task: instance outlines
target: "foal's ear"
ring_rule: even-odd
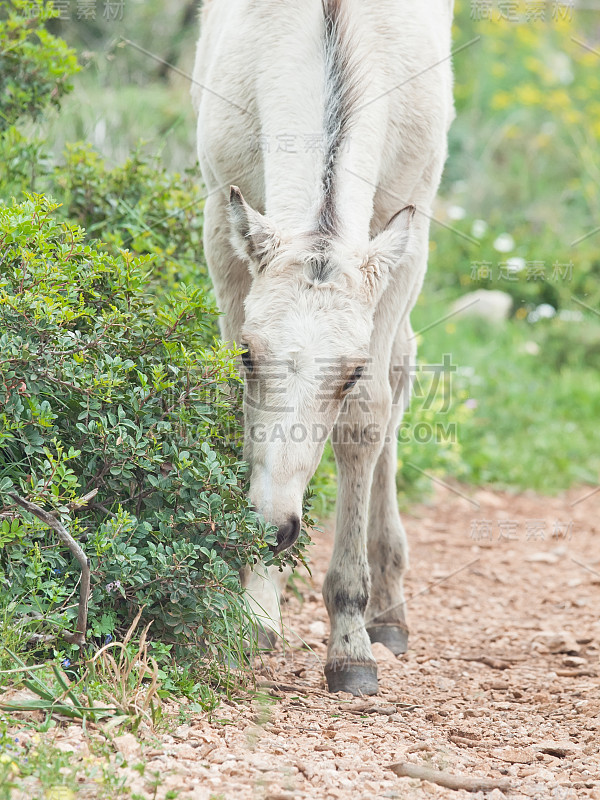
[[[369,253],[365,263],[361,267],[363,273],[367,295],[376,302],[385,288],[389,274],[393,272],[402,261],[404,257],[411,254],[414,235],[412,229],[412,224],[416,208],[412,204],[403,208],[392,217],[385,228],[370,241]]]
[[[240,190],[237,186],[230,186],[229,214],[232,236],[232,243],[239,255],[249,262],[250,271],[255,276],[263,272],[269,262],[274,255],[280,243],[280,236],[267,218],[249,206],[244,199]]]

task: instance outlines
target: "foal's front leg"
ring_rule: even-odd
[[[369,637],[365,629],[365,611],[369,597],[370,580],[367,553],[367,537],[369,494],[374,470],[381,447],[391,406],[391,398],[386,375],[385,380],[369,380],[368,387],[379,386],[380,397],[369,396],[368,401],[349,397],[333,431],[333,444],[338,470],[338,492],[335,540],[333,555],[323,586],[323,595],[330,619],[331,628],[325,672],[330,692],[346,691],[356,695],[377,693],[378,688],[377,667],[372,655]]]
[[[389,378],[393,399],[393,404],[384,445],[378,459],[370,492],[368,549],[371,583],[369,603],[366,614],[366,624],[371,642],[380,642],[397,655],[406,652],[408,641],[408,629],[405,618],[405,605],[403,589],[403,577],[408,565],[408,549],[406,536],[398,508],[396,477],[398,458],[398,428],[404,412],[408,405],[416,356],[416,343],[408,319],[400,327],[393,346]]]

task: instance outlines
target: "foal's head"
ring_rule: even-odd
[[[369,351],[375,311],[392,270],[406,253],[414,207],[402,209],[381,233],[371,240],[365,252],[348,252],[338,240],[309,233],[286,236],[246,203],[237,187],[232,187],[230,201],[232,240],[239,254],[248,262],[253,281],[245,303],[245,322],[239,344],[245,348],[243,362],[246,384],[244,400],[245,422],[245,457],[251,466],[250,499],[268,521],[278,525],[278,552],[292,545],[299,534],[303,493],[317,467],[327,439],[344,402],[362,380],[366,385],[369,377]]]

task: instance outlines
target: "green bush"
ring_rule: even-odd
[[[104,161],[89,145],[80,142],[66,147],[65,163],[55,168],[51,177],[50,191],[62,201],[61,213],[86,229],[88,237],[101,235],[105,248],[114,254],[124,247],[139,255],[153,255],[157,257],[153,277],[154,286],[160,290],[181,280],[189,280],[210,287],[202,249],[204,191],[198,170],[189,170],[183,174],[169,173],[154,159],[145,157],[140,147],[121,165],[108,170]]]
[[[49,106],[58,106],[63,96],[72,89],[70,80],[78,70],[75,52],[46,29],[46,22],[57,15],[50,3],[44,3],[39,0],[11,0],[0,5],[0,161],[2,168],[0,175],[0,202],[6,202],[11,195],[20,196],[24,190],[33,191],[40,176],[45,176],[50,169],[44,143],[23,132],[24,124],[40,118]]]
[[[35,195],[22,204],[0,210],[0,384],[2,395],[0,422],[0,591],[10,600],[14,621],[42,633],[73,627],[77,609],[73,599],[80,571],[52,533],[33,518],[23,519],[6,493],[14,490],[59,516],[75,538],[84,543],[93,571],[89,621],[91,636],[102,637],[120,632],[140,604],[156,635],[171,644],[201,643],[211,654],[229,654],[247,623],[237,570],[259,558],[272,562],[273,531],[252,512],[244,492],[245,465],[238,459],[234,391],[238,379],[230,352],[210,342],[214,312],[200,290],[183,287],[156,306],[147,293],[147,259],[135,259],[126,250],[114,257],[85,242],[82,228],[55,219],[56,204]],[[81,506],[81,498],[96,490],[95,496]]]
[[[78,70],[75,53],[60,39],[55,37],[44,28],[44,23],[57,15],[50,3],[45,3],[40,0],[10,0],[0,12],[0,131],[4,131],[24,117],[36,119],[48,104],[58,105],[63,95],[71,89],[70,79]]]

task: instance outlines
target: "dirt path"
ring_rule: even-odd
[[[396,777],[387,766],[401,759],[430,765],[456,773],[512,779],[510,796],[558,800],[588,797],[600,800],[600,683],[598,679],[600,646],[600,493],[578,502],[590,490],[582,489],[556,499],[477,492],[471,497],[480,508],[442,488],[432,506],[418,506],[404,517],[411,544],[411,570],[406,584],[411,635],[410,653],[397,659],[381,646],[374,646],[380,673],[380,696],[363,701],[346,695],[328,696],[321,670],[326,655],[327,619],[320,591],[332,544],[330,532],[315,536],[313,578],[302,603],[290,593],[284,611],[290,647],[265,659],[260,679],[274,684],[251,709],[237,705],[220,707],[212,724],[200,720],[180,728],[154,760],[162,771],[174,767],[173,786],[194,798],[333,798],[375,798],[474,797],[413,779]],[[498,789],[486,797],[503,797]]]
[[[600,799],[600,546],[600,492],[581,500],[591,490],[579,489],[554,500],[527,494],[516,496],[460,488],[473,502],[441,488],[431,506],[418,506],[404,516],[411,546],[411,568],[407,583],[410,652],[397,659],[379,644],[373,648],[379,665],[380,695],[364,700],[326,693],[322,669],[326,654],[327,618],[320,592],[332,545],[332,533],[316,534],[312,553],[313,577],[301,603],[290,591],[283,611],[291,646],[268,657],[259,671],[265,694],[251,705],[223,704],[210,719],[200,715],[143,749],[150,769],[159,771],[163,781],[158,796],[175,789],[181,799],[288,800],[310,798],[370,798],[484,797],[393,774],[388,765],[407,760],[460,774],[510,779],[509,797],[548,800]],[[131,770],[130,790],[148,796],[143,777]],[[505,796],[497,789],[484,796],[496,800]]]

